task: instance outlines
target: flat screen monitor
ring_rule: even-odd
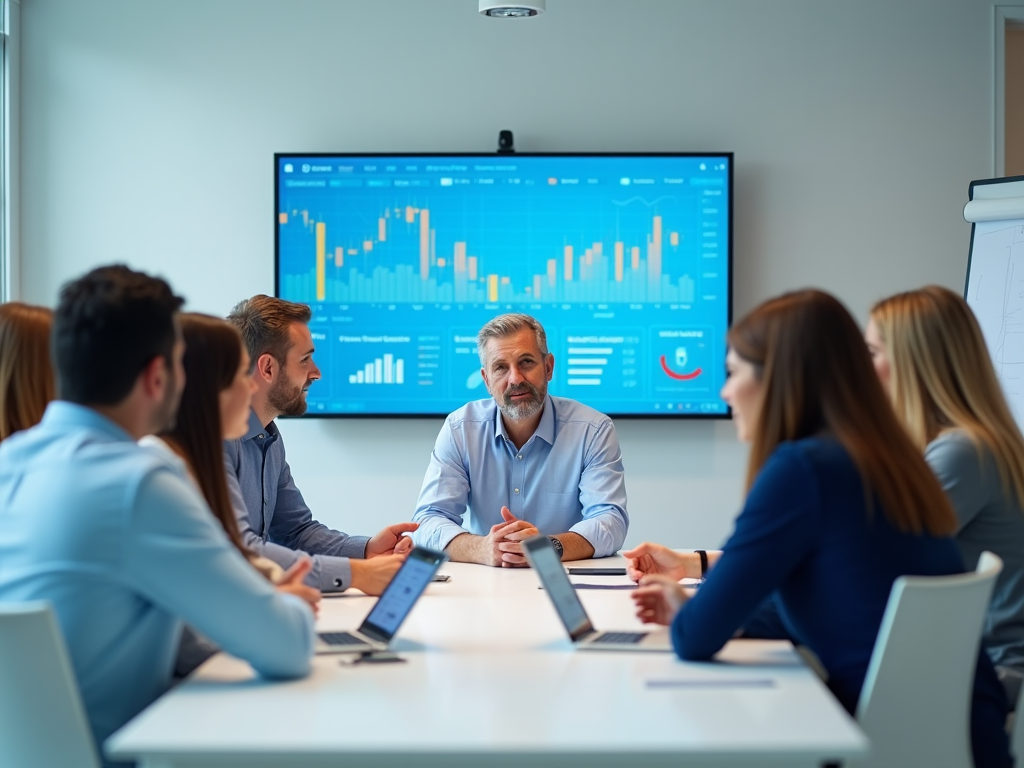
[[[733,154],[729,153],[623,154],[383,154],[275,154],[275,243],[277,296],[311,306],[315,359],[324,376],[307,393],[310,416],[434,416],[447,414],[469,401],[489,397],[476,350],[476,333],[488,320],[506,312],[525,312],[542,322],[555,363],[549,393],[575,399],[613,416],[727,418],[730,411],[719,395],[724,379],[725,336],[731,320]]]

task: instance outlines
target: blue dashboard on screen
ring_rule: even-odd
[[[730,412],[718,395],[724,381],[725,336],[731,320],[732,212],[732,154],[382,155],[275,154],[276,295],[312,306],[315,359],[324,376],[308,392],[309,415],[441,415],[488,394],[481,377],[474,336],[486,321],[504,312],[528,312],[544,325],[556,363],[549,393],[574,398],[612,416],[722,417]]]

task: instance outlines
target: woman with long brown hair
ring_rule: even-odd
[[[732,407],[739,439],[751,442],[746,500],[730,537],[702,587],[691,600],[671,576],[647,574],[634,595],[642,621],[670,624],[676,653],[688,660],[708,660],[739,630],[768,595],[774,593],[789,636],[815,653],[828,673],[828,686],[847,710],[854,712],[893,582],[902,574],[941,575],[964,571],[960,555],[950,536],[957,519],[933,474],[895,417],[873,368],[855,321],[834,297],[819,291],[800,291],[767,301],[733,326],[728,335],[728,380],[721,394]],[[972,741],[977,768],[1012,765],[1003,724],[1007,711],[1005,697],[986,654],[979,652],[972,713]]]
[[[884,298],[872,308],[865,338],[875,369],[915,447],[924,454],[951,502],[957,518],[955,538],[967,567],[974,567],[983,551],[990,550],[1005,562],[994,589],[985,627],[985,644],[1013,707],[1016,703],[1024,676],[1024,438],[1006,401],[977,320],[962,296],[936,285]]]
[[[302,580],[312,564],[308,559],[301,560],[286,573],[268,559],[258,558],[244,546],[239,531],[237,519],[229,497],[223,455],[223,440],[237,438],[246,433],[253,386],[249,372],[249,361],[239,333],[230,323],[216,317],[195,313],[183,313],[179,319],[186,347],[184,357],[185,385],[174,426],[157,438],[144,438],[142,443],[158,449],[170,450],[183,460],[211,510],[236,548],[259,570],[282,590],[304,598],[315,611],[320,595],[319,590],[303,585]]]
[[[312,565],[308,558],[302,559],[286,572],[270,560],[258,557],[244,546],[234,511],[229,498],[222,449],[223,441],[245,435],[253,388],[248,357],[238,330],[221,318],[195,313],[182,313],[179,320],[186,347],[183,361],[185,384],[174,426],[162,435],[145,437],[139,443],[152,449],[172,454],[181,460],[229,539],[247,560],[281,591],[301,597],[316,612],[321,595],[318,589],[306,585],[302,582]],[[218,648],[186,625],[183,631],[175,663],[174,677],[184,677],[215,652]]]
[[[55,380],[50,358],[50,335],[53,313],[49,309],[17,302],[0,304],[0,442],[17,432],[33,426],[41,420],[47,405],[55,396]]]

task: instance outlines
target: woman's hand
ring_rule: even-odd
[[[688,599],[688,595],[673,577],[661,575],[649,575],[642,578],[640,582],[641,586],[631,593],[637,609],[637,616],[642,622],[664,625],[670,625],[678,612]]]
[[[694,553],[678,553],[664,546],[645,542],[631,550],[623,551],[622,555],[627,558],[627,576],[637,583],[646,575],[658,574],[670,577],[676,581],[686,577],[693,577],[693,561],[696,557],[696,578],[701,578],[699,556]]]
[[[310,571],[312,567],[312,560],[308,558],[302,558],[296,562],[286,571],[281,579],[275,586],[279,592],[295,595],[305,601],[313,611],[314,616],[318,615],[318,609],[321,598],[321,592],[317,589],[303,583],[304,578]]]

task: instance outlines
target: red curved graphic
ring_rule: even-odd
[[[694,372],[683,374],[677,373],[671,370],[668,365],[666,360],[666,356],[662,355],[660,359],[661,365],[665,373],[672,378],[678,380],[691,380],[702,374],[702,368],[697,368]]]

